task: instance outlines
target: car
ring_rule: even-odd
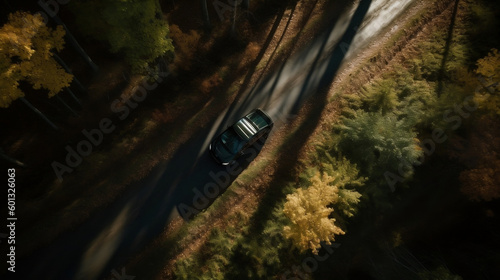
[[[255,109],[230,126],[210,143],[209,147],[209,151],[215,160],[222,165],[228,165],[234,162],[239,157],[258,140],[267,138],[274,124],[270,117],[265,112],[260,109]]]

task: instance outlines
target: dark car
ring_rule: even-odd
[[[244,153],[245,150],[254,144],[257,140],[262,139],[268,136],[273,126],[273,123],[271,119],[266,113],[259,109],[256,109],[245,116],[229,127],[212,141],[209,147],[210,152],[217,162],[223,165],[228,165]]]

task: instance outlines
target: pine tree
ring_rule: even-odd
[[[379,112],[379,111],[383,114],[390,112],[394,110],[398,104],[398,100],[397,93],[394,87],[394,82],[389,79],[385,79],[374,84],[367,88],[364,93],[366,97],[364,101],[367,103],[367,111],[375,112]]]
[[[340,126],[341,132],[338,148],[353,162],[359,164],[363,173],[373,177],[382,177],[386,171],[397,172],[398,168],[401,163],[405,163],[405,165],[413,165],[422,154],[422,150],[418,145],[417,133],[413,131],[412,126],[408,123],[406,119],[399,119],[395,114],[391,113],[384,115],[380,113],[370,113],[358,110],[354,119],[349,119],[345,118],[342,125]],[[412,175],[412,168],[407,168],[404,177]]]

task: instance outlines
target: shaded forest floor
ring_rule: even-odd
[[[320,32],[326,20],[321,18],[324,1],[293,1],[286,5],[277,1],[258,7],[251,16],[239,18],[239,38],[227,36],[230,24],[229,17],[214,25],[211,36],[202,35],[201,20],[192,20],[192,2],[184,1],[171,6],[171,1],[163,7],[170,24],[180,28],[171,35],[198,45],[199,52],[192,52],[188,46],[176,45],[183,60],[177,61],[175,74],[157,91],[138,106],[125,121],[119,121],[110,110],[110,103],[122,94],[129,95],[143,77],[130,74],[126,66],[117,62],[117,57],[99,53],[101,45],[87,42],[89,52],[101,67],[101,75],[94,77],[85,70],[84,64],[68,51],[63,56],[72,63],[76,75],[89,85],[88,95],[83,95],[84,107],[80,112],[81,118],[70,117],[59,107],[31,93],[27,99],[34,99],[43,111],[53,111],[53,116],[61,127],[61,132],[47,131],[30,112],[16,105],[6,113],[18,120],[6,123],[6,138],[2,140],[2,147],[12,156],[28,164],[28,168],[18,170],[19,185],[28,186],[19,195],[21,222],[19,232],[24,232],[18,237],[23,246],[21,255],[50,242],[59,235],[74,228],[91,215],[103,210],[131,184],[143,177],[158,163],[169,158],[180,144],[191,137],[194,131],[205,125],[247,88],[251,87],[260,76],[269,72]],[[230,217],[239,210],[251,213],[273,183],[287,180],[296,175],[296,163],[312,149],[310,145],[303,146],[285,135],[285,131],[297,131],[297,127],[308,127],[308,120],[315,108],[313,99],[299,114],[298,118],[275,134],[260,156],[259,163],[253,164],[237,182],[236,195],[221,199],[208,210],[194,227],[188,227],[179,219],[174,221],[178,224],[158,239],[127,266],[128,274],[155,277],[161,279],[171,279],[175,262],[196,252],[203,247],[212,228],[229,226],[237,221]],[[382,43],[392,39],[384,37],[343,71],[329,90],[332,98],[335,92],[333,88],[342,84],[346,91],[356,92],[360,86],[382,73],[393,59],[405,59],[405,45],[421,31],[417,28],[414,33],[410,32],[407,38],[400,38],[395,47],[389,49]],[[56,182],[51,164],[54,160],[65,162],[65,145],[74,146],[84,138],[80,130],[96,128],[103,117],[111,117],[118,126],[71,174],[65,174],[63,182]],[[338,118],[340,103],[332,102],[322,114],[321,119],[331,120]],[[283,141],[298,152],[292,153],[282,150],[279,143]],[[309,138],[325,129],[320,124]],[[213,10],[211,16],[214,22],[220,20]],[[415,12],[426,7],[421,2]],[[277,165],[276,158],[287,164]],[[157,95],[162,90],[166,95]]]
[[[293,1],[287,4],[276,1],[253,6],[251,13],[243,14],[238,18],[238,34],[235,38],[228,35],[230,24],[229,18],[219,21],[216,13],[212,10],[213,26],[211,35],[203,35],[200,23],[185,15],[192,13],[192,2],[182,2],[170,7],[170,2],[163,7],[170,24],[180,59],[175,61],[172,74],[163,84],[135,108],[131,108],[129,116],[122,121],[111,111],[111,104],[116,100],[129,97],[145,77],[132,74],[124,63],[120,63],[118,56],[102,52],[104,46],[97,42],[82,40],[83,46],[100,67],[100,72],[96,75],[92,74],[81,59],[67,46],[61,55],[72,68],[75,76],[88,87],[86,92],[78,94],[82,100],[83,108],[78,111],[79,117],[70,116],[58,103],[52,100],[47,101],[38,92],[27,92],[27,99],[31,101],[60,127],[60,131],[51,131],[41,124],[40,120],[18,102],[3,112],[2,120],[12,119],[5,125],[6,137],[2,139],[2,146],[8,155],[25,163],[28,167],[17,169],[18,186],[29,186],[18,190],[19,217],[18,238],[23,244],[17,253],[22,257],[35,249],[48,244],[64,232],[73,230],[91,215],[103,210],[132,183],[141,179],[158,163],[169,158],[179,145],[189,139],[194,131],[205,125],[242,92],[253,85],[258,78],[269,72],[321,31],[321,26],[329,19],[321,17],[325,1]],[[87,139],[80,131],[97,129],[102,118],[110,118],[117,127],[112,133],[104,135],[102,143],[94,147],[91,154],[83,157],[81,162],[72,172],[64,173],[62,182],[57,180],[52,165],[55,161],[66,165],[67,147],[76,150],[78,144]],[[71,15],[62,11],[61,16],[71,28]],[[62,96],[70,105],[75,106],[66,96]],[[191,45],[181,45],[186,39]],[[200,112],[194,115],[190,112]]]
[[[332,86],[327,90],[331,101],[320,114],[321,123],[313,128],[312,134],[304,133],[304,129],[310,126],[311,120],[316,114],[315,100],[311,100],[300,112],[297,118],[277,132],[259,156],[259,162],[251,165],[230,188],[231,192],[224,195],[200,217],[188,225],[178,219],[178,225],[171,228],[156,240],[135,259],[126,266],[133,275],[144,275],[152,279],[174,279],[174,271],[177,262],[195,258],[208,248],[208,242],[211,232],[217,228],[224,230],[238,225],[242,218],[246,224],[245,217],[262,218],[254,216],[265,198],[275,194],[273,190],[274,186],[291,181],[297,180],[301,162],[314,152],[314,144],[321,139],[321,134],[337,121],[343,102],[337,95],[341,87],[344,94],[357,94],[365,84],[384,75],[385,71],[391,71],[404,60],[411,58],[415,47],[418,43],[429,39],[434,35],[428,32],[429,27],[448,28],[454,6],[452,1],[438,1],[436,6],[420,2],[393,25],[400,27],[392,30],[371,45],[340,72]],[[385,234],[392,234],[395,226],[404,227],[402,221],[398,221],[396,226],[390,223],[405,216],[402,211],[383,220],[374,213],[373,217],[379,219],[373,228],[354,224],[349,228],[355,233],[344,240],[346,247],[353,248],[365,243],[367,249],[355,250],[351,253],[342,253],[328,261],[332,265],[336,262],[335,270],[344,276],[349,270],[357,268],[361,271],[367,268],[361,263],[374,256],[367,251],[373,244],[372,234],[386,241],[391,240],[392,236],[381,238]],[[446,219],[451,223],[462,217],[463,212],[452,214],[464,200],[456,189],[450,190],[450,196],[442,201],[444,209],[448,206]],[[410,208],[423,199],[422,192],[429,192],[429,188],[421,188],[413,195],[418,197],[398,204],[398,208],[412,217],[416,214]],[[458,175],[451,162],[445,163],[431,163],[432,167],[440,166],[442,171],[450,167],[449,176],[456,179]],[[326,265],[319,273],[322,280],[332,274],[330,266]],[[433,186],[430,182],[437,179],[433,176],[427,181],[418,183],[428,187]],[[438,222],[433,221],[426,225],[435,226],[435,232],[439,232]],[[423,215],[418,221],[424,225],[429,216]],[[433,172],[427,169],[418,174],[427,174]],[[305,139],[299,139],[303,135],[310,135]],[[408,19],[416,20],[415,22],[407,23]],[[448,186],[458,182],[449,181]],[[348,261],[341,258],[349,255]]]
[[[179,225],[166,232],[126,266],[133,275],[145,275],[152,279],[174,279],[175,264],[195,262],[192,259],[206,259],[214,229],[219,229],[230,236],[234,234],[234,228],[242,228],[241,223],[247,224],[258,219],[262,225],[266,217],[257,212],[270,196],[281,195],[275,191],[277,185],[296,180],[301,168],[301,162],[314,152],[314,146],[338,119],[343,102],[337,94],[340,90],[345,94],[357,94],[364,85],[396,69],[406,61],[414,58],[420,44],[435,37],[435,30],[453,30],[454,9],[458,4],[452,1],[438,1],[436,6],[430,7],[421,2],[394,25],[407,29],[393,37],[394,33],[389,34],[372,45],[340,73],[333,85],[328,89],[331,102],[321,114],[319,125],[314,125],[312,133],[304,133],[304,129],[310,126],[315,114],[315,100],[311,100],[301,111],[298,118],[277,132],[274,139],[259,156],[259,161],[249,167],[231,187],[231,193],[225,194],[209,209],[193,222],[186,224],[179,220]],[[493,225],[499,221],[491,215],[498,212],[498,205],[493,202],[473,203],[459,191],[459,175],[464,166],[446,155],[455,148],[453,143],[441,146],[437,154],[427,161],[425,166],[418,169],[410,189],[401,190],[394,198],[393,208],[385,213],[376,213],[367,209],[349,225],[349,234],[338,239],[343,249],[325,262],[315,274],[315,279],[331,279],[333,275],[339,275],[340,279],[370,279],[369,272],[378,274],[381,279],[408,279],[404,277],[392,278],[386,275],[396,275],[405,269],[416,271],[414,277],[425,277],[416,273],[422,268],[429,273],[440,273],[441,267],[434,271],[436,265],[447,266],[442,275],[451,271],[463,275],[474,275],[480,271],[496,272],[493,267],[488,267],[488,257],[481,253],[488,245],[479,241],[484,235],[495,247]],[[457,232],[468,225],[474,228],[469,233]],[[495,132],[498,140],[498,126],[490,126],[490,132]],[[469,256],[458,248],[462,244],[462,239]],[[210,273],[210,268],[205,267],[197,272]],[[462,20],[465,14],[461,5],[459,15]],[[456,265],[465,262],[473,262],[478,262],[472,265]],[[230,242],[232,238],[226,238],[219,242]],[[407,243],[402,245],[402,235]],[[304,135],[309,135],[307,139],[300,139]],[[476,265],[477,271],[469,270]],[[271,202],[279,199],[272,197]],[[410,18],[415,21],[408,24]]]

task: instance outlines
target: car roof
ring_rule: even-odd
[[[245,117],[241,119],[236,123],[233,125],[235,131],[242,139],[247,140],[248,140],[254,135],[258,132],[258,130],[251,121],[250,121]]]
[[[246,117],[250,120],[257,126],[258,130],[262,129],[263,128],[272,124],[272,122],[270,118],[262,110],[258,109],[256,109],[247,115]]]
[[[245,141],[249,140],[256,134],[264,128],[270,126],[272,123],[271,119],[262,111],[259,109],[255,109],[237,122],[233,126],[234,131]]]

